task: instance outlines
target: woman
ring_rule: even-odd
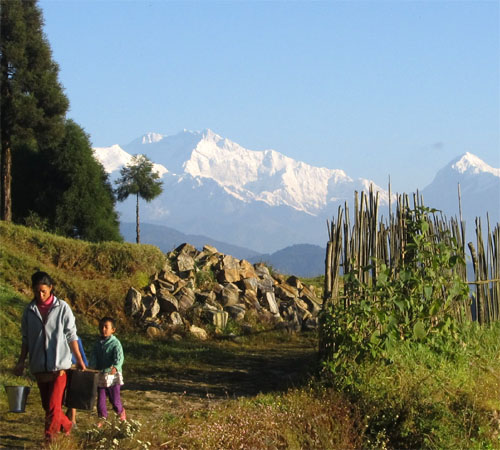
[[[39,271],[32,275],[32,286],[35,298],[24,310],[21,327],[22,333],[22,344],[19,359],[14,369],[14,373],[19,376],[23,374],[26,356],[29,354],[29,369],[36,379],[40,392],[42,404],[46,414],[45,419],[45,441],[51,442],[58,432],[62,431],[66,434],[70,433],[72,423],[62,411],[62,405],[63,397],[66,386],[66,370],[71,369],[72,359],[72,352],[75,357],[77,366],[85,371],[86,367],[79,350],[77,333],[74,316],[68,304],[54,296],[53,291],[54,282],[47,273]]]

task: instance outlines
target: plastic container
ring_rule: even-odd
[[[7,394],[10,412],[21,413],[25,412],[26,402],[27,404],[27,398],[30,391],[30,386],[4,386]]]
[[[72,369],[67,371],[67,381],[65,405],[68,407],[83,410],[93,410],[96,403],[97,395],[97,379],[99,372],[92,370],[86,370],[84,371]]]

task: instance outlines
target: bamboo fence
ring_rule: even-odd
[[[341,303],[345,307],[358,299],[348,283],[343,283],[341,274],[353,273],[357,280],[365,284],[376,282],[378,264],[373,264],[374,260],[385,264],[394,273],[411,255],[411,250],[407,246],[407,212],[410,208],[410,197],[406,194],[397,196],[395,212],[389,205],[389,218],[379,218],[379,195],[370,188],[369,192],[355,192],[353,214],[349,212],[348,204],[338,208],[337,217],[327,222],[329,240],[326,247],[325,271],[324,306]],[[499,259],[500,237],[500,227],[498,223],[492,228],[487,215],[487,232],[484,235],[480,218],[476,219],[475,225],[476,243],[466,243],[466,223],[462,220],[460,188],[458,189],[460,217],[448,219],[438,211],[423,216],[429,226],[430,234],[436,243],[442,240],[455,239],[464,260],[467,260],[466,247],[468,248],[473,268],[473,280],[468,280],[466,265],[461,265],[456,269],[462,279],[470,285],[472,307],[466,309],[466,318],[482,324],[500,320],[500,266]],[[424,206],[422,198],[417,191],[412,197],[414,210]],[[362,269],[371,265],[370,271]],[[389,185],[389,199],[392,192]]]

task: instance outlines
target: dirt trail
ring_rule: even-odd
[[[169,415],[189,414],[207,407],[208,403],[241,397],[249,397],[273,391],[285,391],[289,388],[301,386],[315,368],[316,360],[316,349],[310,340],[297,339],[266,349],[256,349],[249,346],[233,346],[215,354],[207,352],[188,365],[180,367],[170,367],[167,363],[155,362],[155,368],[149,373],[126,373],[122,396],[129,417],[140,419],[147,417],[149,421]],[[0,411],[0,448],[18,449],[29,448],[38,449],[41,444],[40,435],[43,428],[43,413],[38,396],[38,391],[34,391],[30,396],[26,412],[22,414]],[[77,435],[94,426],[96,420],[95,412],[79,411]]]

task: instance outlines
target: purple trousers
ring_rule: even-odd
[[[118,384],[110,387],[103,387],[105,388],[98,387],[98,401],[97,408],[98,416],[104,418],[108,418],[107,405],[106,407],[108,397],[112,405],[114,411],[119,415],[123,410],[123,406],[121,400],[120,394],[120,390],[121,386]]]

